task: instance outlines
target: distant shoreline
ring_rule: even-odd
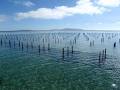
[[[1,32],[31,32],[36,31],[34,32],[45,31],[67,31],[65,32],[72,31],[84,31],[82,32],[86,31],[90,31],[99,32],[97,31],[102,32],[120,32],[120,30],[92,30],[78,29],[51,29],[49,30],[18,30],[4,31],[0,31]]]

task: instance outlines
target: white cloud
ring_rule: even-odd
[[[120,4],[120,0],[96,0],[99,2],[96,2],[100,5],[110,7],[118,7]]]
[[[59,6],[51,9],[52,8],[39,8],[39,9],[27,12],[21,12],[16,14],[16,18],[19,19],[31,18],[40,19],[61,19],[67,16],[71,16],[75,14],[86,14],[90,15],[97,14],[101,14],[105,12],[106,11],[107,11],[109,10],[103,7],[94,5],[92,1],[91,3],[91,0],[78,0],[76,3],[76,5],[72,7],[63,6]]]
[[[0,15],[0,22],[2,22],[6,21],[7,17],[8,16],[2,15]]]
[[[34,3],[30,1],[25,1],[27,2],[23,2],[23,5],[29,7],[36,5]]]
[[[21,6],[31,7],[35,5],[33,2],[26,0],[28,1],[24,0],[10,0],[11,2],[17,5],[23,5]]]
[[[99,22],[96,24],[101,25],[103,24],[103,22]]]

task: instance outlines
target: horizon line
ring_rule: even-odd
[[[117,30],[112,29],[114,30],[110,29],[96,29],[90,30],[92,29],[87,29],[73,28],[64,28],[60,29],[23,29],[19,30],[21,29],[11,30],[0,30],[0,32],[15,32],[19,31],[17,32],[22,31],[64,31],[62,30],[69,31],[120,31],[120,30],[116,29]]]

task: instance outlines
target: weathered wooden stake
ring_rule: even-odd
[[[116,42],[114,42],[114,47],[116,47]]]
[[[64,60],[64,47],[62,50],[62,57]]]
[[[9,39],[9,46],[11,49],[11,41]]]
[[[67,56],[69,56],[69,47],[67,47]]]
[[[105,58],[104,54],[105,56],[104,51],[103,49],[102,56],[102,63],[104,63]]]
[[[1,38],[1,47],[3,43],[2,39]]]
[[[40,53],[40,44],[38,47],[39,55]]]
[[[92,46],[92,42],[90,40],[90,46]]]
[[[23,43],[22,41],[22,52],[24,48]]]
[[[99,52],[99,65],[101,62],[101,52]]]
[[[48,42],[48,50],[50,50],[50,44]]]
[[[73,53],[73,45],[72,47],[72,55]]]
[[[105,49],[105,60],[106,58],[106,47]]]

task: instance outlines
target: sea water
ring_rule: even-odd
[[[119,62],[120,56],[119,57],[120,51],[120,32],[98,31],[25,31],[27,32],[22,31],[20,32],[0,32],[0,38],[2,41],[2,45],[0,45],[0,90],[120,90],[120,60]],[[105,62],[101,64],[99,62],[99,52],[102,52],[106,47],[106,52],[107,54]],[[19,45],[19,41],[24,44],[23,45],[23,50]],[[64,47],[64,58],[63,58],[62,54],[63,56],[62,50]],[[48,43],[50,46],[50,50],[48,50]],[[38,47],[40,44],[40,51],[39,53]],[[73,45],[73,54],[71,48]],[[68,46],[69,47],[69,51],[67,51]],[[116,46],[114,46],[114,43],[116,43]],[[10,45],[9,43],[10,40]],[[28,44],[28,49],[27,47]]]

